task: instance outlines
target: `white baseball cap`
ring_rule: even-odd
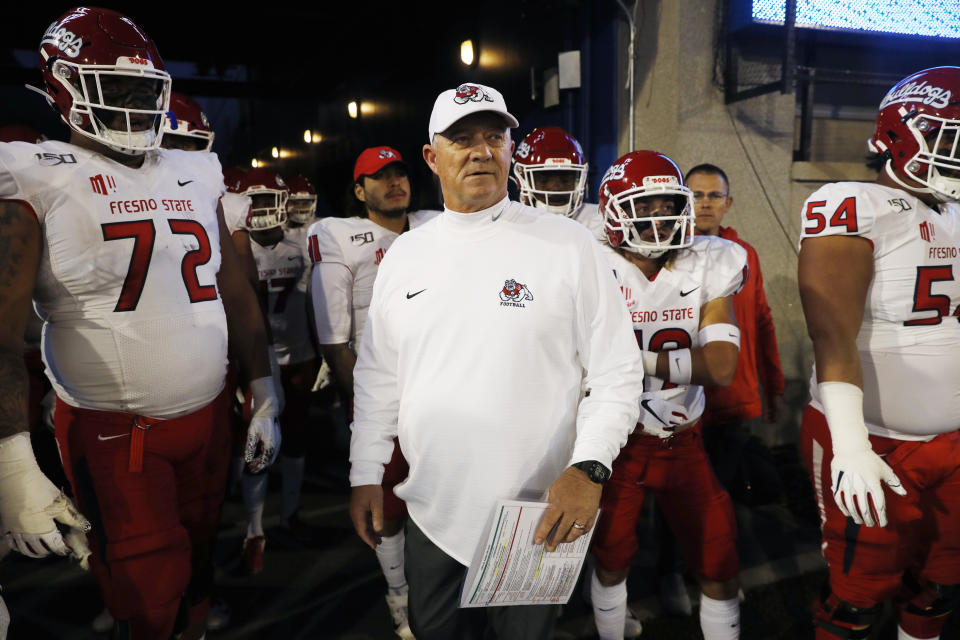
[[[506,105],[502,94],[497,90],[487,86],[473,83],[464,83],[456,88],[443,91],[436,99],[429,123],[428,135],[431,142],[435,134],[442,132],[464,117],[473,113],[488,111],[497,113],[503,116],[511,129],[519,126],[517,119],[507,111]]]

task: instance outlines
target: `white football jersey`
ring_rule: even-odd
[[[311,279],[314,317],[319,344],[340,344],[352,342],[356,345],[362,334],[378,268],[386,252],[398,235],[365,218],[353,217],[349,218],[324,218],[313,224],[308,231],[307,245],[309,256],[314,264]],[[415,228],[436,217],[439,211],[421,210],[408,213],[409,228]]]
[[[593,203],[585,203],[571,216],[574,220],[587,227],[598,241],[602,241],[606,234],[604,223],[604,218],[599,209],[598,205]]]
[[[273,347],[280,365],[288,365],[312,359],[315,355],[308,331],[306,303],[309,272],[309,259],[306,255],[305,233],[285,228],[285,234],[282,241],[272,246],[262,246],[251,237],[250,243],[260,280],[268,294],[268,317],[274,342]]]
[[[221,202],[226,226],[231,234],[241,231],[248,232],[247,221],[251,211],[252,201],[248,196],[230,192],[225,192],[222,197]]]
[[[711,300],[733,295],[741,289],[747,277],[747,253],[741,246],[715,236],[696,236],[691,247],[677,251],[676,257],[656,274],[654,280],[648,280],[639,268],[608,246],[604,248],[625,299],[638,343],[643,350],[656,351],[700,347],[699,338],[701,307]],[[698,420],[704,409],[704,393],[701,385],[676,385],[647,374],[644,381],[644,393],[640,400],[657,395],[686,407],[690,421]]]
[[[808,198],[802,211],[801,244],[805,238],[840,235],[863,237],[873,245],[874,275],[870,285],[857,342],[863,371],[864,414],[868,430],[875,435],[904,439],[925,439],[960,427],[960,360],[956,356],[960,341],[960,255],[960,204],[941,205],[939,213],[906,191],[870,183],[843,182],[825,185]],[[810,381],[814,407],[822,410],[815,370]]]
[[[166,419],[189,413],[211,402],[223,388],[227,357],[227,326],[216,280],[221,258],[217,203],[223,189],[220,165],[216,154],[167,150],[147,152],[143,165],[136,170],[74,145],[51,141],[34,145],[20,142],[0,144],[0,198],[21,201],[33,210],[43,231],[42,254],[34,292],[35,308],[45,322],[41,345],[47,373],[58,395],[71,405],[91,409],[126,412]]]

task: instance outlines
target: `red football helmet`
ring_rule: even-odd
[[[247,170],[241,167],[234,166],[234,167],[223,168],[222,171],[225,186],[228,192],[239,193],[242,180]]]
[[[168,108],[171,80],[152,40],[127,17],[108,9],[80,7],[69,11],[50,25],[41,40],[40,50],[44,88],[41,92],[58,111],[66,124],[75,131],[126,154],[138,154],[159,146],[163,117]]]
[[[0,142],[7,142],[20,141],[32,143],[40,143],[49,139],[40,132],[32,127],[27,125],[5,125],[0,128]]]
[[[164,119],[163,137],[162,144],[163,148],[173,148],[202,151],[210,151],[214,140],[214,133],[207,117],[198,103],[186,95],[173,91],[170,95],[169,109]]]
[[[287,204],[287,214],[290,222],[301,225],[314,221],[317,204],[317,195],[311,183],[302,174],[294,174],[286,177],[285,182],[289,190],[289,198]]]
[[[902,80],[889,91],[881,103],[874,135],[867,143],[871,151],[882,154],[885,159],[884,171],[896,182],[909,191],[932,194],[940,201],[960,201],[960,67],[937,67],[917,72]],[[921,184],[922,188],[906,184],[892,168]]]
[[[607,171],[602,179],[599,192],[599,209],[604,216],[608,242],[613,248],[621,247],[649,258],[658,258],[670,250],[688,247],[692,244],[695,217],[692,191],[683,184],[683,175],[678,166],[667,156],[654,151],[642,150],[630,152],[618,159]],[[660,207],[652,211],[652,198],[662,198]],[[672,207],[664,202],[672,202]]]
[[[567,216],[571,216],[578,211],[584,200],[588,165],[579,142],[560,127],[544,127],[535,129],[521,142],[516,151],[514,161],[514,172],[520,187],[519,199],[522,203]]]
[[[285,183],[278,173],[265,168],[254,168],[245,172],[240,179],[238,187],[238,193],[249,196],[252,202],[252,206],[245,225],[249,231],[261,231],[281,226],[286,222],[287,218],[286,208],[289,192]]]

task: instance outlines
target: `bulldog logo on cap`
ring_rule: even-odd
[[[468,84],[462,84],[457,89],[453,100],[458,104],[464,104],[469,101],[480,102],[485,101],[494,102],[494,99],[485,93],[482,88],[476,85]]]
[[[386,159],[396,157],[396,154],[392,150],[388,149],[381,149],[378,154],[380,159]]]

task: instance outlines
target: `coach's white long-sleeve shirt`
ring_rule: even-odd
[[[590,232],[576,222],[504,199],[489,210],[466,214],[446,210],[437,219],[398,237],[380,266],[355,369],[355,407],[350,459],[352,486],[379,484],[397,434],[411,472],[395,490],[407,503],[409,515],[435,544],[464,565],[469,563],[497,499],[539,499],[571,462],[597,459],[609,468],[637,422],[643,382],[641,356],[615,279]],[[580,401],[583,369],[590,394]]]

